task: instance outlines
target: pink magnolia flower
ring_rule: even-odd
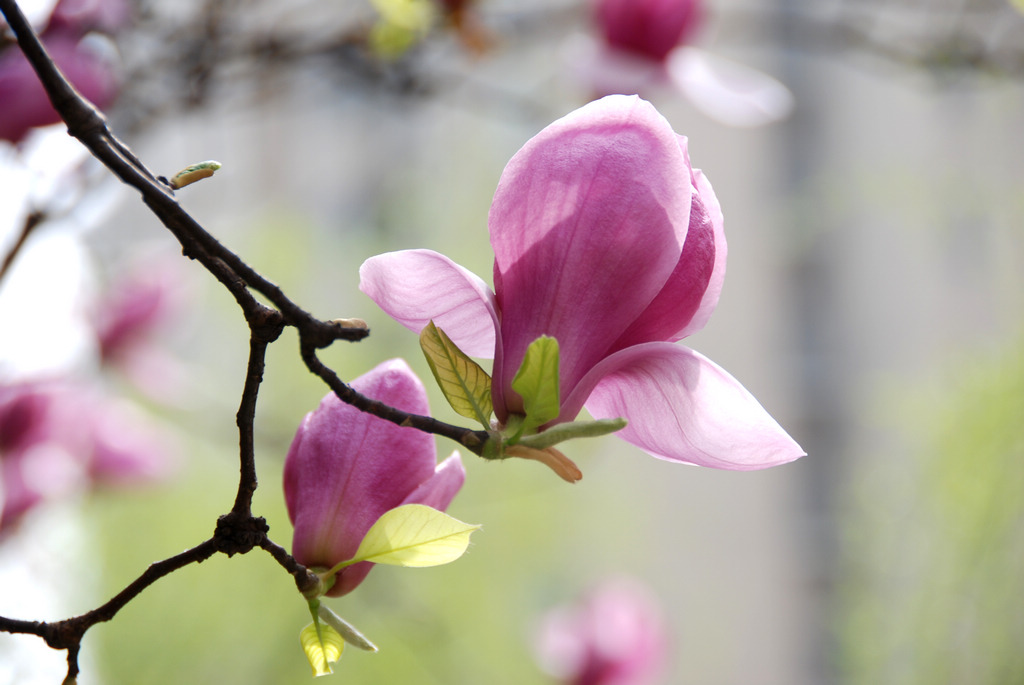
[[[546,615],[536,636],[535,650],[541,666],[560,681],[569,685],[638,685],[649,682],[658,675],[664,664],[666,653],[666,641],[664,620],[654,600],[642,586],[624,579],[615,579],[598,586],[577,605],[556,607]]]
[[[59,30],[71,32],[80,36],[92,31],[97,31],[108,34],[114,34],[128,25],[132,17],[132,6],[127,0],[60,0],[54,8],[49,20],[46,30],[52,32]]]
[[[415,429],[399,426],[349,406],[329,393],[314,412],[308,413],[299,428],[285,460],[284,473],[285,501],[294,529],[292,552],[297,561],[313,569],[326,569],[353,557],[367,531],[382,514],[403,504],[419,503],[444,511],[464,482],[465,472],[457,451],[439,465],[433,436]],[[402,359],[382,363],[350,384],[364,395],[411,413],[430,413],[424,386]],[[374,564],[361,562],[340,570],[327,596],[341,596],[353,590],[364,579]]]
[[[20,141],[34,128],[57,123],[61,119],[52,106],[37,76],[18,46],[10,46],[0,52],[0,102],[5,103],[0,110],[0,138],[15,143]],[[57,65],[79,92],[98,107],[104,107],[114,100],[118,87],[118,82],[109,60],[98,54],[78,36],[60,32],[51,36],[44,35],[45,47]]]
[[[112,34],[129,23],[131,9],[125,0],[61,0],[53,9],[41,38],[50,56],[68,79],[82,95],[100,108],[110,105],[118,92],[119,82],[112,59],[97,48],[96,43],[81,40],[87,34],[94,31]],[[53,124],[60,121],[34,71],[16,44],[0,50],[0,104],[0,138],[17,144],[34,128]],[[0,18],[0,29],[6,24]]]
[[[594,11],[600,32],[608,46],[656,61],[665,61],[672,50],[693,35],[702,18],[703,9],[701,0],[595,0]]]
[[[131,486],[161,479],[168,474],[173,463],[173,440],[130,406],[103,397],[91,390],[74,383],[54,381],[0,385],[0,485],[3,489],[0,533],[10,530],[24,514],[42,503],[92,488],[108,486]]]
[[[185,325],[186,304],[191,296],[189,274],[181,272],[178,263],[147,259],[129,268],[126,274],[113,281],[92,306],[90,319],[94,331],[101,365],[123,374],[151,399],[166,405],[186,401],[191,373],[182,360],[169,353],[163,339]]]
[[[580,39],[570,45],[569,61],[578,78],[600,94],[625,93],[645,93],[654,88],[666,86],[677,91],[704,113],[726,124],[737,126],[757,126],[784,118],[792,109],[792,95],[786,87],[770,76],[749,67],[717,56],[691,45],[705,20],[704,0],[593,0],[593,17],[599,40]]]
[[[106,363],[117,363],[133,356],[138,348],[145,346],[160,327],[174,314],[180,303],[176,301],[177,290],[170,270],[159,265],[149,265],[148,269],[140,270],[112,287],[96,308],[95,322],[96,334],[101,360]]]
[[[360,288],[388,314],[415,332],[432,320],[469,356],[494,356],[491,398],[499,425],[523,411],[522,399],[510,387],[528,345],[541,334],[556,338],[560,346],[561,415],[546,426],[573,420],[584,405],[595,418],[626,418],[629,424],[616,434],[659,458],[727,469],[756,469],[787,462],[804,453],[740,383],[703,355],[674,343],[703,328],[717,302],[725,271],[726,244],[720,207],[706,176],[690,166],[685,138],[677,135],[653,106],[637,97],[609,96],[580,109],[546,127],[512,158],[501,177],[489,215],[491,243],[495,253],[493,293],[482,280],[444,256],[428,250],[393,252],[370,258],[360,268]]]

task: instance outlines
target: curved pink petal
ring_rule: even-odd
[[[700,223],[706,227],[709,222],[714,238],[714,263],[700,302],[689,323],[680,330],[668,337],[668,341],[678,341],[702,329],[706,324],[718,303],[725,276],[727,256],[727,245],[724,229],[724,219],[720,204],[708,180],[700,169],[693,169],[693,180],[695,188],[695,195],[700,197],[691,210],[691,229],[694,224],[694,213],[698,214]]]
[[[650,104],[636,97],[610,96],[590,104],[551,124],[526,144],[509,162],[499,183],[489,215],[489,225],[495,256],[495,285],[504,357],[495,368],[495,382],[505,390],[505,405],[514,412],[518,410],[509,386],[529,343],[544,333],[558,339],[561,350],[561,382],[565,394],[597,363],[661,289],[677,263],[688,228],[691,199],[690,171],[672,127]]]
[[[586,407],[595,418],[625,417],[630,423],[616,434],[659,458],[721,469],[750,470],[769,467],[797,459],[805,453],[744,387],[723,369],[693,350],[675,344],[654,342],[629,348],[610,357],[595,371],[602,375],[586,402]]]
[[[692,177],[694,188],[688,233],[677,265],[661,291],[612,349],[617,350],[633,345],[653,341],[676,341],[700,329],[705,325],[717,303],[724,278],[726,258],[726,245],[722,212],[711,185],[700,170],[693,170]],[[680,135],[680,143],[686,155],[686,139]]]
[[[432,477],[421,484],[403,500],[402,504],[423,504],[442,511],[447,509],[454,497],[464,484],[466,473],[458,452],[454,452],[446,460],[438,464]]]
[[[284,471],[284,487],[287,509],[294,526],[292,554],[305,566],[328,568],[353,556],[367,530],[385,512],[399,505],[422,484],[435,477],[436,454],[433,436],[414,429],[402,427],[358,410],[329,393],[317,409],[306,416],[286,457]],[[352,382],[352,386],[360,393],[412,413],[429,414],[429,407],[423,385],[402,359],[395,359],[384,363]],[[369,571],[369,565],[358,564],[341,571],[329,595],[339,596],[353,589]]]
[[[494,294],[482,279],[443,255],[430,250],[418,249],[386,253],[367,259],[360,268],[360,289],[388,314],[407,328],[418,333],[432,320],[467,354],[474,357],[489,358],[494,354],[497,322]]]

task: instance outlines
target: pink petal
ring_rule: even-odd
[[[763,72],[695,48],[680,48],[672,52],[666,63],[667,71],[672,82],[697,108],[713,118],[728,125],[740,127],[756,127],[780,121],[789,115],[794,105],[793,95],[785,85]]]
[[[499,183],[488,219],[495,256],[495,284],[505,358],[495,366],[495,382],[506,392],[505,405],[516,401],[508,388],[529,343],[544,333],[559,339],[563,393],[568,391],[609,349],[661,289],[677,263],[688,226],[691,201],[690,172],[672,127],[650,104],[636,97],[610,96],[590,104],[551,124],[526,144],[509,162]]]
[[[44,441],[49,438],[48,418],[54,403],[53,394],[45,386],[25,383],[13,385],[0,384],[0,456],[28,449],[34,443]]]
[[[414,429],[401,427],[353,408],[330,394],[324,398],[318,409],[306,416],[286,457],[284,473],[285,502],[295,528],[292,551],[297,560],[307,566],[328,568],[351,557],[368,529],[384,513],[400,504],[423,483],[434,477],[436,454],[433,436]],[[357,391],[403,410],[419,414],[430,413],[423,385],[402,359],[383,363],[351,384]],[[344,570],[330,593],[337,597],[353,589],[369,571],[369,565],[359,564]]]
[[[107,33],[113,33],[127,25],[133,12],[131,4],[125,0],[60,0],[54,9],[46,31],[60,30],[82,35],[90,31],[97,30]]]
[[[33,128],[56,123],[60,120],[30,64],[16,45],[0,51],[0,101],[3,105],[0,115],[0,138],[17,143]],[[97,54],[75,36],[58,34],[45,38],[45,47],[57,65],[80,93],[99,107],[104,107],[114,99],[118,86],[112,65]]]
[[[611,47],[588,36],[578,35],[567,40],[564,50],[564,60],[573,77],[584,87],[597,95],[644,93],[668,84],[668,74],[663,63],[643,56]]]
[[[537,634],[536,652],[542,667],[561,682],[594,685],[635,684],[652,682],[663,668],[668,647],[665,620],[656,600],[647,588],[627,578],[612,578],[593,589],[577,606],[561,605],[546,614]]]
[[[115,401],[105,401],[83,409],[83,413],[90,416],[92,438],[94,442],[91,458],[88,465],[90,475],[95,483],[101,485],[131,485],[157,481],[169,477],[177,460],[178,448],[173,437],[147,416],[129,404]]]
[[[0,537],[12,530],[26,513],[41,503],[50,494],[40,487],[40,478],[31,476],[30,471],[41,472],[52,471],[58,478],[67,470],[62,467],[61,459],[55,457],[52,461],[58,464],[57,468],[51,468],[49,464],[41,463],[52,455],[65,455],[57,450],[38,449],[14,455],[5,455],[0,461]]]
[[[385,253],[367,259],[360,268],[360,289],[394,319],[418,334],[432,319],[467,355],[489,359],[494,353],[497,318],[493,293],[483,280],[443,255],[429,250],[420,249]]]
[[[466,473],[458,452],[454,452],[451,456],[437,466],[434,474],[430,479],[422,483],[403,500],[402,504],[423,504],[442,511],[447,509],[454,497],[464,484]]]
[[[595,13],[600,28],[608,44],[625,51],[645,56],[651,60],[662,61],[676,45],[688,38],[694,31],[701,17],[700,1],[694,0],[597,0]]]
[[[612,348],[616,350],[649,341],[677,341],[704,327],[717,303],[725,275],[726,247],[723,217],[719,203],[710,184],[700,170],[692,170],[694,189],[687,238],[676,267],[661,291],[622,338]],[[686,155],[686,139],[680,135],[681,145]]]
[[[726,272],[727,245],[724,230],[724,219],[720,204],[708,180],[700,169],[693,169],[694,194],[699,197],[691,210],[691,230],[694,225],[694,213],[698,214],[700,223],[705,226],[710,223],[714,238],[714,263],[700,302],[688,324],[680,330],[667,338],[670,342],[680,340],[702,329],[706,324],[718,303]]]
[[[797,459],[806,454],[742,385],[720,367],[693,350],[675,344],[654,342],[629,348],[608,358],[595,372],[600,378],[585,405],[595,418],[625,417],[630,423],[617,435],[659,458],[722,469],[749,470],[769,467]]]

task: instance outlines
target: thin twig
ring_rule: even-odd
[[[84,614],[55,622],[40,622],[12,619],[0,616],[0,630],[11,633],[30,634],[41,637],[51,648],[68,650],[68,672],[65,682],[70,682],[79,672],[77,656],[82,638],[87,630],[98,623],[109,621],[127,604],[160,578],[188,565],[203,562],[219,550],[216,538],[212,538],[173,557],[152,564],[136,579],[103,605]]]
[[[489,437],[486,431],[470,429],[451,425],[437,420],[432,417],[407,413],[362,395],[340,379],[333,370],[323,364],[316,355],[316,349],[310,345],[302,343],[300,353],[308,369],[323,380],[342,401],[358,409],[401,426],[412,427],[422,431],[447,437],[461,444],[473,453],[480,455]]]
[[[298,589],[304,596],[309,591],[317,587],[321,583],[315,574],[298,562],[282,547],[271,541],[268,537],[264,537],[259,546],[266,551],[287,571],[294,577]]]
[[[30,235],[36,227],[45,220],[46,216],[44,212],[36,211],[27,215],[23,224],[22,229],[11,248],[0,264],[0,282],[2,282]]]

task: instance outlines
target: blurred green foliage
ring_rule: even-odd
[[[911,447],[906,458],[880,467],[855,484],[847,561],[849,580],[842,595],[845,620],[840,633],[844,675],[849,683],[1003,685],[1024,682],[1024,613],[1019,609],[1024,582],[1024,339],[1018,339],[1007,349],[988,358],[963,361],[940,387],[914,391],[910,405],[893,414],[905,418]],[[889,479],[888,487],[880,487],[881,479]]]

